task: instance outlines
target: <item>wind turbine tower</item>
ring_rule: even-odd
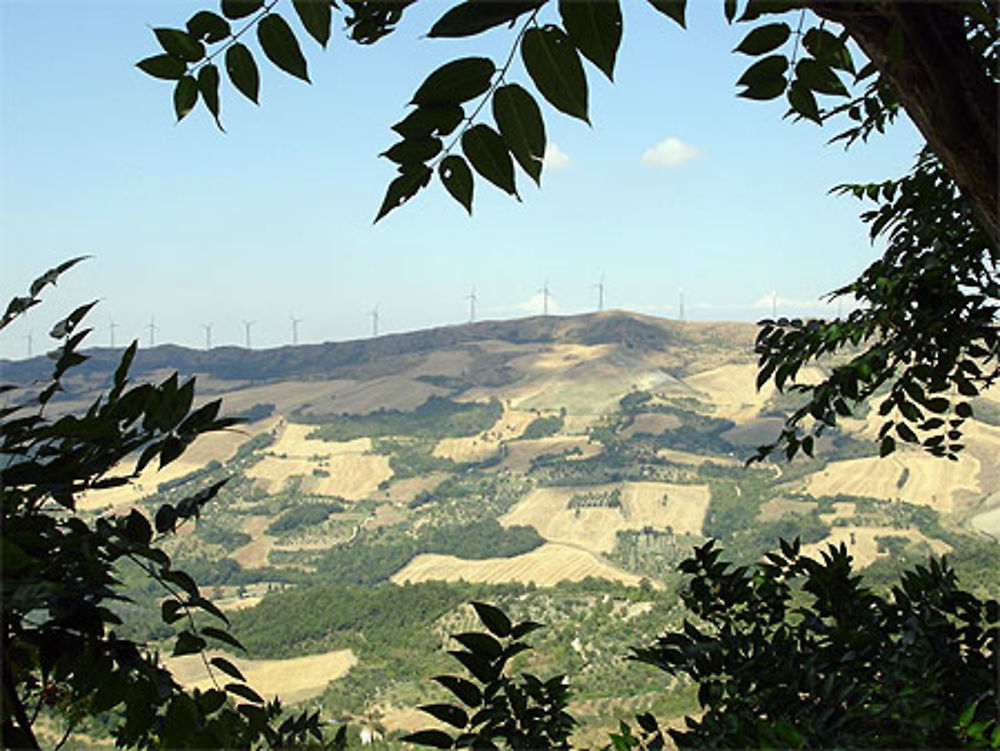
[[[684,288],[679,288],[679,321],[684,322],[685,320],[685,293]]]
[[[290,319],[292,328],[292,342],[293,346],[298,345],[298,326],[303,320],[290,315]]]
[[[372,320],[372,337],[377,337],[379,329],[379,314],[378,305],[377,303],[369,314]]]
[[[542,289],[540,290],[543,296],[543,315],[548,317],[549,311],[549,302],[550,292],[548,286],[548,280],[546,280]]]
[[[250,333],[251,327],[257,322],[253,321],[243,320],[242,322],[244,326],[245,330],[245,345],[247,349],[251,349],[251,340]]]
[[[477,297],[475,287],[472,288],[469,294],[464,297],[469,301],[470,306],[469,311],[469,322],[472,323],[476,320],[476,307]]]
[[[29,332],[25,336],[27,344],[27,354],[28,358],[31,358],[33,354],[33,332]]]
[[[151,316],[149,322],[146,327],[149,332],[149,337],[150,347],[155,346],[155,332],[159,330],[159,327],[155,323],[155,319]]]
[[[205,333],[205,346],[206,350],[210,350],[212,347],[212,340],[211,335],[213,324],[209,323],[210,324],[202,324],[201,326]]]
[[[605,292],[604,278],[603,274],[602,274],[598,283],[592,286],[598,290],[598,311],[603,311],[604,307],[604,290]]]

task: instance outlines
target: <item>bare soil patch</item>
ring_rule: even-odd
[[[968,454],[962,454],[957,462],[947,461],[919,451],[900,450],[886,458],[870,457],[834,462],[806,479],[806,491],[815,496],[830,496],[840,494],[891,500],[900,499],[914,504],[930,506],[943,513],[949,513],[955,509],[955,495],[963,489],[977,494],[982,491],[976,480],[980,467],[979,461]]]
[[[588,577],[597,577],[621,582],[630,585],[639,585],[640,577],[622,570],[602,560],[591,552],[572,546],[549,543],[527,553],[509,558],[495,558],[480,560],[464,560],[451,555],[419,554],[391,578],[396,583],[436,580],[498,583],[519,582],[526,583],[533,582],[538,586],[552,586],[562,581],[578,581]]]
[[[635,416],[632,424],[622,431],[622,435],[630,438],[635,435],[641,433],[657,435],[665,431],[680,427],[682,422],[677,415],[661,413],[643,413]]]
[[[618,531],[649,526],[660,529],[670,528],[676,533],[700,534],[710,498],[709,487],[702,485],[678,485],[651,482],[627,483],[619,485],[539,488],[531,492],[499,520],[504,526],[525,525],[533,526],[546,540],[580,547],[598,553],[610,552],[616,544]],[[617,488],[621,489],[621,507],[599,507],[569,508],[568,504],[574,495],[585,493],[606,493]]]
[[[291,704],[317,696],[322,693],[328,683],[345,675],[351,667],[358,662],[351,650],[338,650],[330,652],[282,660],[254,660],[235,656],[222,652],[211,652],[208,657],[222,656],[237,666],[255,690],[267,698],[278,695],[284,703]],[[200,655],[188,655],[180,657],[171,657],[163,660],[178,682],[185,687],[206,689],[212,687],[212,680],[207,674]]]
[[[506,444],[508,455],[498,467],[516,472],[525,473],[530,469],[531,460],[539,456],[547,454],[560,454],[576,449],[580,450],[579,459],[598,455],[603,449],[599,444],[589,443],[586,436],[552,436],[544,438],[512,441]]]
[[[940,540],[929,538],[916,529],[898,529],[890,526],[882,527],[839,526],[831,528],[831,534],[819,542],[802,546],[803,554],[818,560],[822,552],[827,550],[830,544],[838,546],[845,544],[857,568],[864,568],[887,553],[878,553],[877,537],[906,537],[910,542],[926,544],[936,556],[944,555],[952,550],[951,546]]]

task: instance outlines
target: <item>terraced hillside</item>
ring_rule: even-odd
[[[616,312],[574,317],[543,317],[451,327],[361,341],[258,351],[224,348],[201,353],[168,346],[138,353],[138,378],[160,378],[174,369],[197,378],[202,399],[223,395],[226,411],[248,419],[239,429],[202,438],[164,472],[145,472],[126,486],[88,495],[83,504],[88,514],[148,512],[161,502],[229,477],[229,483],[197,524],[168,541],[167,548],[229,613],[253,660],[240,663],[268,691],[395,731],[421,721],[411,708],[437,695],[426,678],[450,667],[443,654],[449,633],[474,624],[465,604],[471,597],[499,602],[515,615],[549,624],[536,640],[533,670],[571,673],[582,734],[616,723],[615,714],[655,708],[660,717],[677,716],[694,707],[690,689],[620,659],[628,649],[680,620],[675,565],[693,545],[716,536],[736,559],[752,562],[785,537],[799,536],[816,555],[830,542],[845,544],[876,585],[928,553],[950,553],[969,586],[996,591],[995,563],[1000,477],[1000,395],[981,397],[983,420],[970,425],[965,458],[954,464],[906,450],[879,462],[868,414],[823,441],[816,459],[745,467],[742,461],[758,443],[775,436],[785,396],[753,389],[752,325],[681,323]],[[55,409],[71,410],[107,380],[115,353],[98,349]],[[121,610],[128,632],[157,639],[156,592],[144,591]],[[3,365],[9,377],[29,381],[46,365],[39,359]],[[183,680],[199,686],[199,666],[183,664]]]

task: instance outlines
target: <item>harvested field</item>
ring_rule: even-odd
[[[500,448],[501,442],[508,441],[520,435],[528,425],[535,419],[536,415],[528,411],[512,410],[505,408],[504,413],[490,429],[474,436],[441,439],[436,445],[433,451],[434,456],[450,459],[458,463],[482,461],[496,455]]]
[[[656,453],[657,456],[667,459],[678,464],[695,466],[699,466],[708,462],[719,465],[733,467],[742,466],[742,462],[736,459],[731,457],[715,455],[709,456],[674,450],[672,449],[659,449]]]
[[[77,507],[82,510],[96,510],[109,506],[113,508],[132,505],[149,495],[156,493],[159,484],[177,479],[201,469],[212,460],[225,462],[234,455],[238,447],[255,435],[269,431],[276,423],[278,419],[273,418],[246,425],[240,426],[227,430],[202,435],[190,446],[180,458],[158,471],[156,461],[146,467],[140,476],[127,485],[84,493],[78,498]],[[117,474],[128,474],[134,468],[136,457],[121,464],[113,471]]]
[[[714,406],[716,416],[728,418],[738,423],[747,421],[757,416],[774,394],[773,384],[768,384],[760,391],[756,390],[755,382],[757,370],[754,363],[748,362],[743,364],[728,364],[685,377],[685,383],[706,395],[706,400]]]
[[[761,506],[757,518],[762,521],[772,521],[781,519],[785,514],[806,514],[816,507],[817,503],[809,501],[800,501],[781,497],[777,497],[770,500]]]
[[[643,433],[657,435],[667,430],[671,430],[679,427],[683,423],[677,415],[661,413],[643,413],[635,416],[633,423],[622,431],[622,435],[630,438],[637,434]]]
[[[466,560],[447,555],[429,554],[418,555],[392,577],[394,583],[415,582],[434,580],[499,583],[517,582],[526,583],[533,582],[538,586],[552,586],[562,581],[578,581],[588,577],[602,578],[638,586],[640,577],[621,570],[600,559],[592,553],[569,545],[549,543],[527,553],[515,557],[478,560]]]
[[[389,488],[379,494],[379,499],[396,504],[406,504],[415,499],[418,494],[424,491],[432,491],[450,475],[445,472],[436,472],[426,475],[395,480],[390,484]]]
[[[388,457],[371,453],[371,439],[364,438],[343,442],[331,442],[305,438],[311,427],[289,423],[285,425],[276,443],[262,460],[248,469],[245,475],[258,481],[270,492],[276,492],[285,487],[289,478],[296,476],[304,477],[301,488],[305,492],[321,495],[338,496],[352,501],[369,497],[376,492],[379,484],[393,476]],[[325,472],[329,476],[316,476],[315,470]]]
[[[868,566],[878,558],[886,555],[879,553],[876,537],[906,537],[910,542],[927,544],[935,555],[944,555],[952,550],[951,546],[940,540],[927,537],[916,529],[898,529],[890,526],[882,527],[839,526],[831,528],[831,534],[822,541],[802,546],[803,554],[818,560],[831,543],[837,546],[844,543],[852,557],[856,568],[862,568]]]
[[[508,451],[508,455],[498,467],[516,472],[525,473],[530,469],[531,460],[539,456],[547,454],[560,454],[577,448],[581,450],[580,458],[595,456],[603,450],[599,444],[589,443],[586,436],[552,436],[546,438],[512,441],[506,444]]]
[[[358,661],[350,649],[281,660],[252,660],[216,651],[209,653],[209,657],[222,656],[237,666],[247,679],[247,683],[267,699],[278,695],[285,704],[303,701],[321,694],[329,682],[345,675]],[[186,655],[181,657],[166,658],[164,662],[177,681],[186,688],[208,688],[213,685],[207,674],[200,655]]]
[[[899,450],[886,458],[870,457],[834,462],[806,478],[806,492],[814,496],[829,496],[841,494],[890,500],[900,499],[914,504],[927,505],[943,513],[952,512],[956,506],[955,495],[963,490],[979,493],[981,489],[975,479],[980,471],[980,462],[966,453],[956,462],[940,459],[923,452]]]
[[[259,568],[268,566],[267,556],[277,539],[263,532],[278,516],[252,516],[247,518],[242,526],[241,531],[245,533],[251,537],[251,541],[233,552],[230,557],[237,562],[244,568]]]
[[[618,531],[650,526],[659,529],[670,527],[677,533],[701,534],[704,517],[710,498],[709,487],[702,485],[678,485],[650,482],[626,482],[619,486],[613,485],[548,488],[539,488],[531,492],[499,520],[504,526],[525,525],[533,526],[545,540],[581,547],[599,553],[610,552],[616,544]],[[609,492],[617,487],[621,488],[621,508],[595,507],[569,509],[568,504],[575,494]]]

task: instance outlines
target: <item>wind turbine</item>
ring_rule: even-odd
[[[368,314],[372,319],[372,337],[378,337],[379,315],[378,304],[376,304],[372,310]]]
[[[210,324],[202,324],[201,326],[205,333],[205,346],[206,350],[210,350],[212,347],[212,342],[211,335],[213,324],[209,323]]]
[[[296,318],[290,314],[290,318],[292,329],[292,342],[293,346],[298,345],[298,326],[302,321],[302,319]]]
[[[155,324],[155,320],[152,315],[149,322],[146,327],[149,332],[150,347],[155,346],[155,332],[159,330],[159,327]]]
[[[548,286],[548,280],[546,280],[543,287],[540,291],[543,296],[543,315],[548,317],[548,312],[549,300],[550,294]]]
[[[473,286],[469,294],[464,297],[468,300],[470,304],[469,321],[471,323],[475,321],[476,313],[476,307],[477,297],[475,287]]]
[[[245,330],[245,340],[246,348],[250,349],[251,347],[250,328],[257,322],[253,321],[243,320],[242,322],[244,326]]]
[[[110,345],[111,349],[115,347],[115,331],[119,326],[113,320],[109,320]]]
[[[679,290],[679,321],[684,322],[685,318],[685,291],[682,286]]]
[[[598,283],[592,286],[598,290],[598,311],[603,311],[604,307],[604,293],[605,289],[604,280],[604,275],[602,274]]]
[[[27,354],[28,358],[31,358],[33,354],[33,332],[29,332],[25,336],[27,343]]]

